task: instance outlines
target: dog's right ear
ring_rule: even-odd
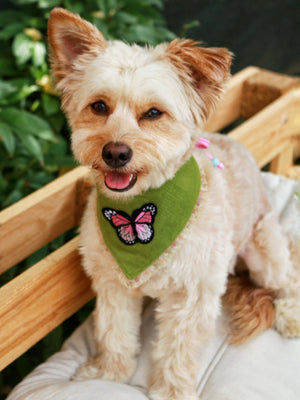
[[[227,80],[230,75],[230,68],[232,53],[224,48],[207,48],[199,46],[199,43],[191,40],[181,39],[174,39],[168,46],[165,53],[165,57],[171,62],[176,69],[179,76],[184,84],[191,103],[191,108],[196,122],[201,124],[215,108],[220,98]]]
[[[51,53],[52,71],[58,82],[65,77],[73,69],[75,60],[80,56],[87,53],[92,54],[98,54],[100,49],[104,49],[106,45],[106,42],[103,36],[95,26],[76,15],[62,8],[56,8],[51,11],[48,24],[48,37],[52,52]]]

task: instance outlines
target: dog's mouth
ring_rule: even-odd
[[[115,170],[113,170],[105,173],[105,184],[108,189],[113,191],[122,192],[127,191],[132,188],[135,184],[137,180],[137,173],[126,173]]]

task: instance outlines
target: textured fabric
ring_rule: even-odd
[[[199,366],[197,391],[202,400],[299,400],[300,395],[300,339],[284,339],[273,329],[268,330],[247,344],[236,346],[229,345],[226,340],[226,322],[223,316],[218,322],[216,334],[205,346],[199,355]],[[55,354],[47,361],[39,366],[13,390],[6,400],[147,400],[147,384],[151,362],[151,349],[152,343],[156,336],[156,327],[154,319],[154,309],[157,303],[153,302],[144,310],[141,332],[141,352],[138,358],[137,368],[133,376],[127,385],[100,380],[72,381],[71,379],[78,367],[84,363],[90,355],[95,354],[96,348],[93,332],[93,322],[91,317],[75,331],[73,335],[66,341],[61,351]],[[300,190],[300,183],[267,173],[262,175],[270,199],[279,216],[281,224],[285,233],[300,243],[300,205],[294,198],[294,193]]]
[[[201,182],[200,172],[197,163],[193,157],[176,173],[174,178],[168,181],[158,189],[151,189],[144,193],[126,202],[109,199],[99,193],[97,205],[98,211],[98,219],[101,231],[106,245],[125,275],[129,279],[134,279],[157,259],[174,241],[184,228],[192,213],[199,197]],[[144,244],[138,242],[134,244],[126,244],[118,237],[117,226],[115,229],[103,214],[109,210],[123,216],[125,212],[131,219],[132,224],[135,224],[135,216],[132,216],[136,210],[142,211],[143,207],[152,203],[157,209],[153,225],[153,239],[148,243]]]

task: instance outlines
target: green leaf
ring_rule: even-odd
[[[23,197],[22,192],[18,189],[14,189],[16,190],[11,191],[5,200],[4,205],[6,207],[7,207],[18,201]]]
[[[53,179],[46,170],[36,172],[35,170],[31,175],[28,180],[28,185],[31,189],[36,190],[44,186],[50,182]]]
[[[61,112],[57,113],[48,117],[48,120],[51,125],[56,133],[59,134],[62,130],[65,124],[66,120],[64,114]]]
[[[42,149],[40,144],[37,139],[33,136],[28,134],[22,134],[22,132],[18,131],[16,131],[16,133],[20,141],[21,141],[25,148],[28,152],[30,154],[39,160],[42,165],[44,163],[44,159]]]
[[[1,110],[0,113],[0,118],[9,125],[14,132],[20,137],[33,135],[38,138],[46,140],[54,141],[56,140],[54,135],[49,124],[43,119],[39,117],[24,110],[20,110],[16,108],[8,107]]]
[[[18,77],[20,78],[11,79],[9,82],[13,85],[17,87],[19,91],[23,86],[29,85],[31,83],[31,79],[29,79],[25,77]]]
[[[74,159],[73,156],[54,156],[56,155],[50,157],[45,158],[46,162],[48,166],[54,166],[57,168],[70,167],[74,167],[77,165],[78,165]]]
[[[45,115],[49,116],[57,113],[60,109],[60,100],[56,97],[50,95],[46,93],[43,93],[42,96],[42,104]]]
[[[17,0],[18,5],[28,5],[30,4],[37,3],[38,0]]]
[[[15,138],[11,129],[6,123],[0,122],[0,139],[1,139],[4,146],[9,154],[11,155],[14,153],[15,147]]]
[[[0,68],[0,76],[7,77],[5,78],[10,77],[18,75],[18,72],[15,65],[15,62],[12,56],[9,55],[5,56],[2,51],[2,49],[1,49]]]
[[[7,97],[8,96],[18,91],[18,87],[17,87],[11,83],[10,82],[6,82],[2,80],[0,80],[0,100]]]
[[[0,39],[4,39],[6,40],[11,38],[24,29],[24,24],[19,22],[15,22],[8,25],[3,29],[1,30],[0,35]]]
[[[47,24],[49,16],[49,13],[48,13],[43,16],[34,17],[30,16],[26,19],[26,23],[28,27],[29,26],[45,32],[46,33],[47,28]]]
[[[137,17],[127,12],[121,11],[117,13],[116,18],[119,23],[130,24],[136,24],[138,21]]]
[[[14,56],[15,56],[18,64],[20,65],[24,64],[31,58],[32,54],[33,41],[25,34],[24,33],[21,33],[17,34],[13,42],[12,48]]]
[[[34,92],[39,91],[39,86],[30,84],[30,80],[26,79],[12,79],[6,82],[0,80],[0,104],[5,105],[10,105],[19,101],[27,97]]]
[[[38,4],[40,8],[53,8],[61,5],[61,0],[38,0]]]
[[[103,0],[96,0],[96,4],[99,9],[100,10],[104,13],[105,17],[107,17],[109,10],[107,3],[107,1]]]
[[[155,43],[156,39],[155,29],[152,27],[141,25],[134,25],[136,26],[131,26],[126,34],[126,38],[131,42],[135,42],[142,43],[140,42],[152,43],[150,44]]]
[[[54,134],[51,130],[42,130],[38,133],[36,133],[33,135],[39,139],[41,139],[50,142],[56,142],[57,139],[56,138]]]
[[[32,58],[34,66],[38,67],[42,65],[46,60],[46,57],[47,53],[45,44],[41,42],[35,42],[33,43],[32,44]]]
[[[54,144],[52,141],[49,145],[48,153],[49,159],[49,163],[53,165],[55,165],[56,162],[53,161],[55,157],[61,158],[62,157],[70,152],[70,149],[68,141],[61,136],[60,136]]]
[[[85,8],[83,3],[78,2],[74,2],[74,0],[65,0],[64,3],[66,9],[74,13],[82,14],[83,13]]]
[[[164,5],[162,0],[148,0],[149,4],[154,6],[158,8],[159,9],[163,9],[164,7]]]
[[[31,112],[35,112],[38,108],[40,105],[41,101],[38,99],[34,100],[34,101],[31,106],[30,109]]]
[[[14,23],[17,21],[23,21],[29,18],[29,16],[24,13],[25,12],[14,10],[6,10],[0,12],[0,27],[9,25]]]
[[[39,67],[37,67],[33,66],[33,65],[29,67],[30,71],[31,74],[33,78],[37,81],[41,80],[44,75],[49,75],[49,69],[47,63],[43,64]]]
[[[21,88],[21,89],[16,95],[16,96],[15,100],[19,101],[27,97],[33,93],[39,90],[39,87],[36,85],[26,85]]]

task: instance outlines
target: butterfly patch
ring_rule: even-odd
[[[104,216],[110,223],[115,229],[118,237],[121,241],[127,245],[132,245],[136,243],[140,243],[145,244],[150,243],[154,236],[154,230],[153,225],[154,221],[157,211],[157,207],[152,203],[147,203],[140,208],[133,211],[132,215],[130,216],[126,213],[122,211],[118,211],[110,208],[103,208],[102,212]]]

